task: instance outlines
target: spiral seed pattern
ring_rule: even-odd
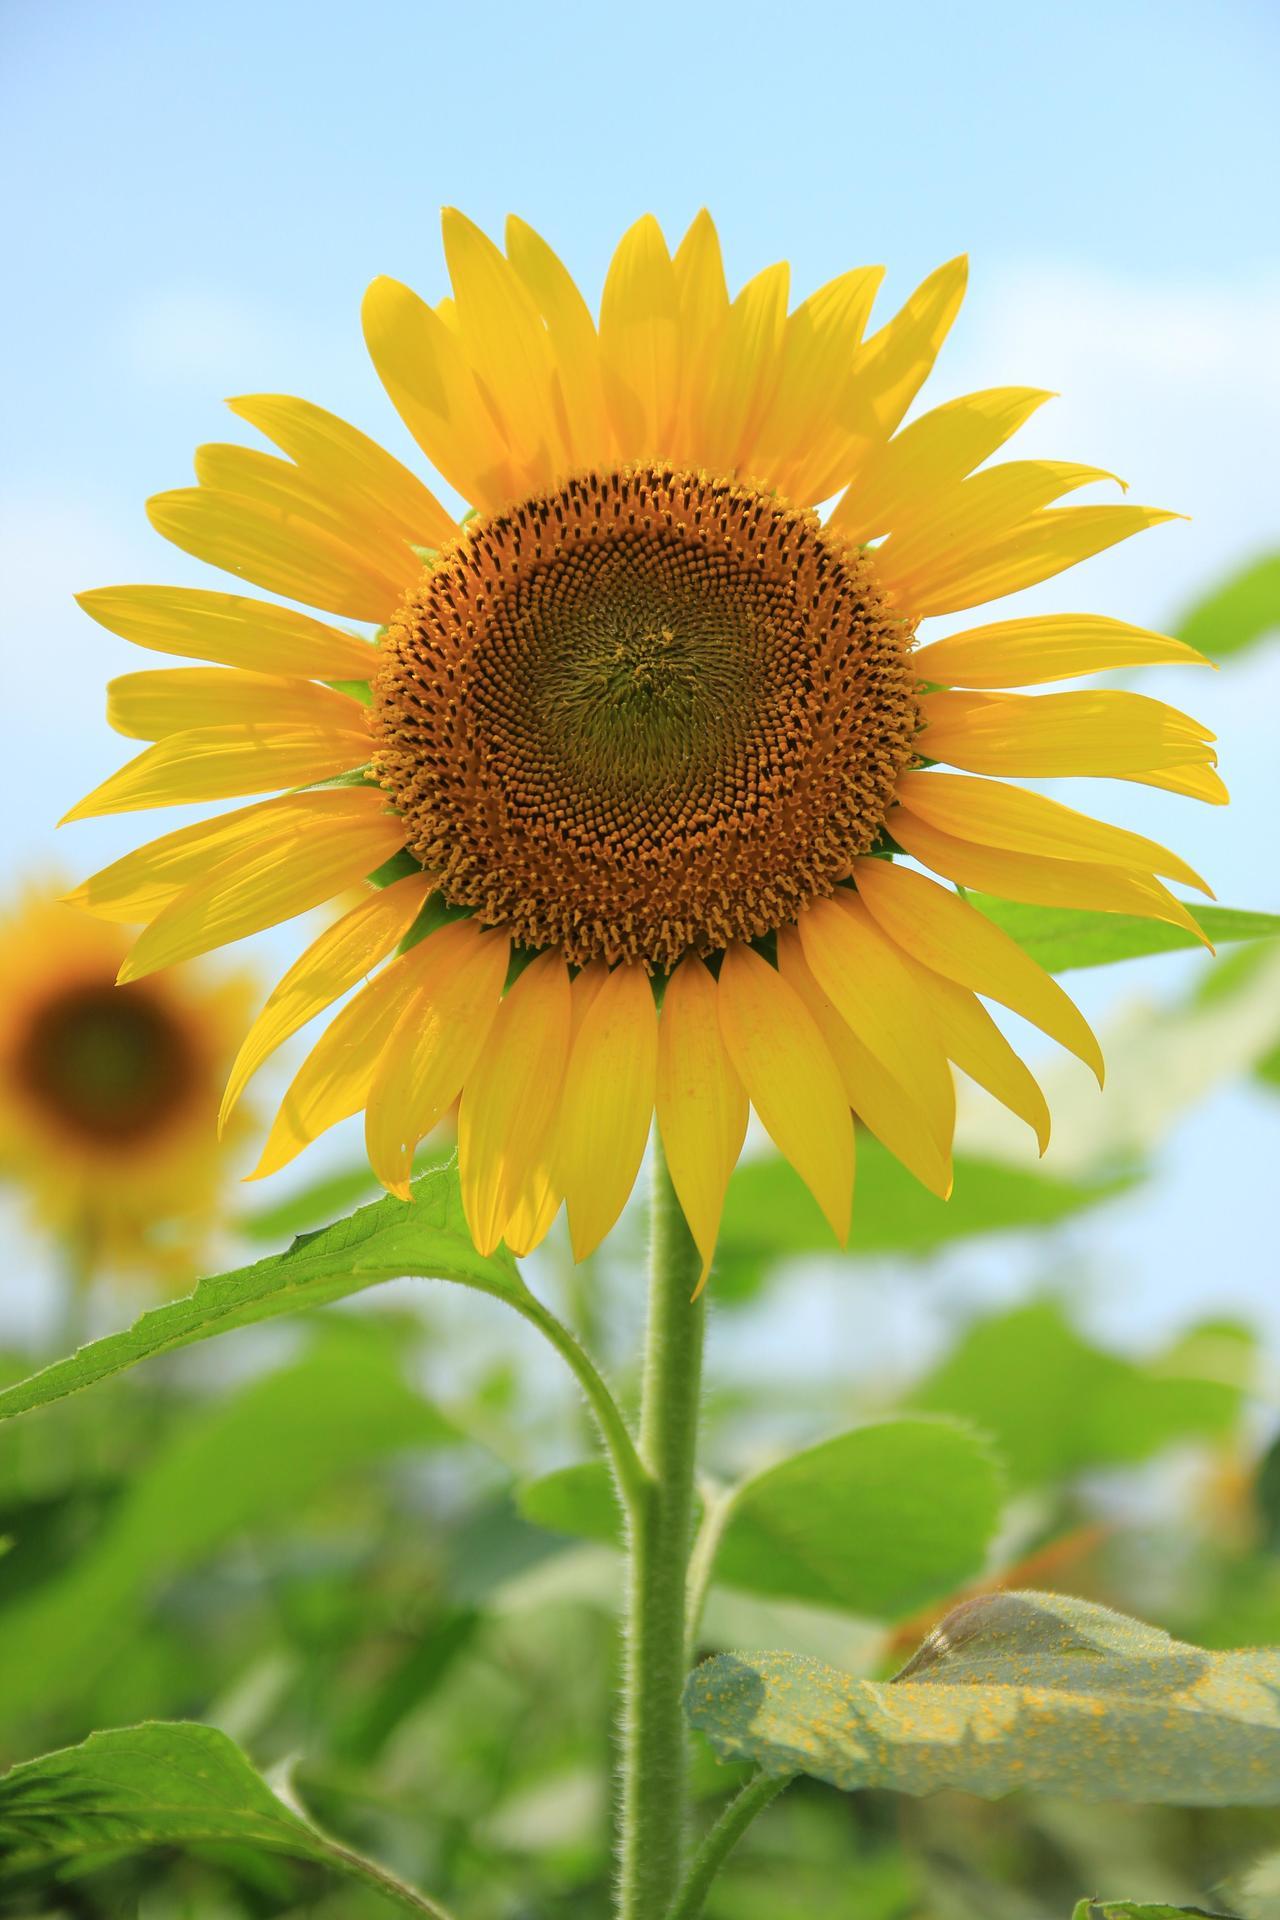
[[[865,556],[824,532],[817,519],[753,488],[666,468],[643,466],[576,477],[556,491],[468,525],[407,596],[384,641],[384,663],[374,681],[375,768],[407,824],[410,848],[440,878],[443,894],[531,948],[559,944],[572,962],[635,960],[654,970],[774,930],[830,889],[877,837],[919,724],[909,629],[882,601]]]

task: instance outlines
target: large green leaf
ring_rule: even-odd
[[[1003,1478],[988,1446],[968,1428],[952,1421],[916,1418],[884,1420],[852,1430],[785,1459],[736,1488],[714,1562],[714,1581],[747,1592],[837,1609],[876,1619],[894,1619],[947,1592],[982,1566],[1000,1515]],[[603,1463],[584,1463],[535,1480],[520,1491],[520,1507],[526,1517],[553,1530],[618,1545],[622,1537],[618,1507]]]
[[[872,1135],[858,1133],[858,1175],[849,1252],[870,1257],[891,1253],[924,1256],[941,1245],[978,1235],[1041,1228],[1070,1217],[1130,1189],[1133,1175],[1074,1181],[999,1162],[958,1155],[955,1160],[955,1186],[951,1199],[945,1202],[928,1192]],[[808,1191],[792,1167],[778,1155],[767,1155],[739,1164],[728,1187],[713,1285],[719,1298],[749,1291],[763,1268],[784,1257],[808,1253],[836,1253],[838,1244]]]
[[[1210,1913],[1198,1907],[1174,1906],[1162,1903],[1148,1903],[1091,1899],[1086,1897],[1077,1902],[1072,1914],[1072,1920],[1228,1920],[1227,1916]]]
[[[132,1728],[95,1733],[83,1743],[17,1766],[0,1778],[0,1889],[33,1882],[46,1891],[54,1879],[69,1878],[130,1853],[152,1849],[231,1843],[283,1854],[322,1866],[377,1892],[404,1911],[449,1920],[443,1909],[382,1869],[322,1836],[278,1799],[231,1740],[217,1730],[196,1724],[155,1722]]]
[[[1029,905],[979,893],[969,893],[966,900],[1010,934],[1042,967],[1053,973],[1096,966],[1182,949],[1202,949],[1199,941],[1185,928],[1141,917],[1060,907]],[[1193,916],[1214,945],[1280,936],[1280,915],[1197,904]]]
[[[953,1787],[992,1799],[1025,1787],[1085,1799],[1204,1806],[1280,1804],[1280,1648],[1211,1654],[1091,1603],[1049,1594],[1014,1593],[980,1597],[955,1608],[893,1682],[863,1681],[817,1662],[785,1653],[713,1658],[692,1674],[685,1697],[689,1719],[707,1734],[723,1759],[752,1759],[769,1773],[807,1772],[845,1790],[880,1786],[915,1795]]]
[[[0,1615],[0,1700],[10,1721],[76,1699],[128,1636],[154,1593],[183,1570],[200,1564],[218,1545],[252,1528],[279,1522],[354,1467],[395,1450],[435,1445],[457,1438],[454,1429],[401,1378],[392,1348],[372,1330],[354,1325],[330,1330],[316,1351],[294,1366],[257,1380],[226,1400],[199,1412],[134,1479],[95,1540],[60,1577],[37,1587]]]
[[[1240,1329],[1218,1327],[1203,1341],[1187,1338],[1171,1353],[1145,1365],[1108,1353],[1082,1338],[1056,1303],[1042,1300],[989,1318],[972,1326],[934,1372],[910,1394],[911,1406],[966,1419],[991,1436],[1017,1485],[1041,1484],[1089,1467],[1137,1462],[1180,1439],[1226,1435],[1239,1420],[1251,1341]],[[1225,1346],[1234,1366],[1224,1370]]]
[[[1265,555],[1242,569],[1193,605],[1177,624],[1178,637],[1213,659],[1232,657],[1280,629],[1280,552]]]
[[[101,1339],[0,1392],[0,1421],[82,1389],[143,1360],[239,1327],[337,1300],[390,1278],[411,1275],[457,1281],[525,1308],[530,1298],[505,1250],[487,1258],[476,1252],[466,1228],[455,1169],[430,1171],[414,1182],[412,1202],[385,1197],[323,1230],[300,1237],[284,1252],[241,1269],[202,1280],[190,1296],[146,1312],[132,1327]]]

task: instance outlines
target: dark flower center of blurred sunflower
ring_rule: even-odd
[[[453,904],[468,907],[527,947],[562,946],[571,962],[632,960],[658,968],[770,932],[831,889],[877,838],[919,724],[907,625],[882,601],[865,558],[804,514],[753,488],[647,465],[573,479],[559,490],[471,524],[407,596],[389,632],[374,689],[375,766],[407,823],[409,845]]]
[[[70,987],[41,1006],[30,1019],[15,1060],[17,1075],[28,1094],[59,1124],[95,1144],[132,1145],[166,1127],[190,1093],[195,1071],[189,1038],[163,1002],[144,988],[105,984]]]

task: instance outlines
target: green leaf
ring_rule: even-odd
[[[1002,1476],[986,1443],[956,1421],[915,1418],[885,1420],[852,1430],[787,1458],[736,1488],[715,1560],[714,1582],[756,1594],[837,1609],[876,1619],[898,1619],[981,1569],[1001,1513]],[[620,1546],[621,1520],[604,1463],[583,1463],[527,1484],[517,1497],[524,1517],[556,1531]]]
[[[45,1582],[0,1614],[0,1697],[11,1720],[81,1696],[88,1681],[112,1660],[159,1588],[245,1530],[288,1520],[299,1507],[359,1465],[403,1448],[432,1447],[458,1439],[454,1428],[401,1379],[392,1348],[354,1322],[329,1331],[317,1350],[298,1364],[255,1381],[226,1400],[200,1411],[134,1479],[94,1541],[60,1578]]]
[[[1280,553],[1267,554],[1242,569],[1193,605],[1176,626],[1178,637],[1214,660],[1235,656],[1280,629]]]
[[[859,1131],[858,1175],[849,1252],[869,1257],[890,1253],[924,1256],[943,1244],[984,1234],[1043,1228],[1129,1190],[1137,1176],[1129,1175],[1090,1180],[1073,1180],[960,1154],[954,1161],[955,1187],[950,1201],[942,1201],[925,1189],[872,1135]],[[713,1284],[718,1296],[747,1292],[764,1266],[784,1257],[809,1253],[838,1254],[838,1244],[801,1179],[781,1156],[768,1155],[739,1164],[729,1183]]]
[[[967,893],[966,900],[1013,937],[1041,966],[1052,973],[1098,966],[1180,949],[1200,949],[1200,943],[1184,928],[1136,916],[1030,905],[979,893]],[[1197,904],[1193,916],[1214,946],[1235,942],[1280,936],[1280,915]]]
[[[888,1788],[918,1796],[951,1787],[992,1799],[1027,1788],[1085,1799],[1200,1806],[1280,1804],[1280,1648],[1210,1654],[1089,1602],[1049,1594],[1009,1593],[979,1597],[953,1610],[891,1683],[867,1682],[805,1658],[784,1653],[713,1658],[694,1671],[686,1690],[687,1717],[711,1739],[722,1759],[753,1759],[769,1773],[803,1771],[843,1789]]]
[[[833,1607],[876,1619],[894,1619],[947,1592],[980,1569],[1000,1516],[1003,1480],[989,1447],[968,1428],[947,1420],[904,1418],[862,1426],[796,1454],[746,1482],[737,1493],[715,1562],[716,1579],[757,1594]]]
[[[1042,1300],[984,1320],[971,1327],[941,1364],[908,1398],[913,1408],[965,1418],[993,1439],[1016,1485],[1044,1484],[1090,1467],[1141,1461],[1177,1440],[1224,1436],[1235,1428],[1244,1399],[1241,1379],[1222,1378],[1215,1347],[1186,1340],[1169,1354],[1144,1366],[1091,1345],[1072,1327],[1058,1304]],[[1238,1349],[1247,1336],[1217,1331]]]
[[[324,1837],[278,1799],[231,1740],[215,1729],[195,1724],[155,1722],[132,1728],[95,1733],[83,1743],[16,1766],[0,1778],[0,1889],[37,1876],[43,1884],[134,1852],[215,1843],[246,1845],[320,1865],[379,1893],[403,1911],[448,1920],[444,1910],[377,1866]]]
[[[560,1468],[516,1488],[515,1498],[517,1509],[525,1519],[549,1531],[620,1548],[623,1542],[623,1517],[608,1464],[601,1459]]]
[[[477,1253],[466,1229],[455,1168],[429,1171],[413,1183],[414,1200],[407,1203],[388,1196],[321,1231],[299,1237],[287,1251],[238,1270],[202,1280],[190,1296],[147,1312],[126,1331],[106,1336],[0,1392],[0,1420],[23,1413],[91,1385],[138,1362],[256,1322],[332,1302],[390,1278],[413,1276],[455,1281],[525,1308],[530,1298],[509,1255],[502,1251],[487,1258]]]

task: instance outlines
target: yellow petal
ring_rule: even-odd
[[[382,624],[391,618],[403,594],[403,584],[367,562],[358,550],[302,510],[198,486],[159,494],[147,502],[147,514],[156,530],[182,550],[277,594],[345,617]]]
[[[975,994],[926,967],[904,952],[902,958],[926,997],[946,1052],[959,1068],[1026,1123],[1036,1135],[1041,1155],[1046,1150],[1050,1135],[1050,1113],[1040,1086]]]
[[[263,724],[192,729],[170,736],[142,752],[68,811],[60,824],[112,813],[226,798],[319,782],[359,768],[369,760],[373,744],[366,728],[339,731],[320,727]],[[352,701],[353,713],[363,716],[363,709]]]
[[[863,345],[854,358],[838,408],[840,432],[832,444],[826,473],[815,484],[814,498],[826,499],[848,484],[868,458],[894,432],[929,373],[963,299],[969,269],[966,256],[959,256],[931,273],[893,318]]]
[[[1224,805],[1229,801],[1229,791],[1211,765],[1188,765],[1169,770],[1139,774],[1123,774],[1116,777],[1137,781],[1142,784],[1201,800],[1209,804]]]
[[[1212,735],[1191,717],[1150,697],[1123,691],[1102,689],[1023,696],[950,691],[925,695],[920,705],[926,726],[916,742],[921,753],[974,773],[1039,777],[1063,775],[1140,777],[1183,767],[1213,765]]]
[[[194,463],[200,489],[252,503],[266,526],[301,518],[323,534],[337,540],[357,554],[362,567],[376,584],[380,600],[394,605],[421,573],[421,560],[407,540],[361,495],[272,454],[233,443],[207,443],[197,448]]]
[[[1010,387],[971,393],[930,411],[869,453],[853,485],[848,487],[830,514],[827,526],[860,545],[886,532],[911,526],[936,499],[993,454],[1050,395],[1046,390]]]
[[[552,403],[552,365],[545,329],[522,281],[493,242],[457,208],[445,208],[442,219],[445,254],[454,291],[458,323],[466,351],[482,391],[488,396],[526,493],[543,491],[564,468],[569,452],[562,445]]]
[[[176,732],[269,720],[273,726],[304,727],[314,724],[323,731],[361,729],[365,724],[362,706],[349,696],[306,680],[214,667],[135,672],[108,682],[107,719],[114,730],[128,737],[156,741]]]
[[[737,943],[724,954],[718,984],[719,1019],[726,1049],[751,1103],[772,1140],[808,1186],[841,1245],[847,1241],[851,1216],[854,1172],[854,1142],[849,1108],[836,1066],[801,998],[758,953]]]
[[[385,811],[383,795],[368,793],[372,805],[350,806],[351,790],[336,789],[308,796],[315,803],[306,819],[263,840],[241,845],[166,905],[137,940],[120,975],[122,981],[137,978],[287,920],[334,897],[361,881],[404,845],[403,821]]]
[[[1022,523],[962,557],[948,570],[930,574],[927,590],[921,587],[899,603],[917,619],[952,612],[1000,598],[1039,583],[1145,529],[1181,517],[1176,514],[1139,505],[1102,505],[1047,509],[1031,514]]]
[[[712,218],[704,207],[694,219],[674,255],[673,265],[680,307],[680,393],[668,456],[678,463],[696,467],[702,462],[705,437],[703,419],[709,384],[730,309],[718,235]]]
[[[140,847],[82,882],[66,896],[67,902],[105,919],[127,923],[147,922],[187,887],[238,848],[251,848],[271,838],[304,836],[320,795],[286,796],[254,804],[174,831]]]
[[[920,678],[947,687],[990,689],[1036,684],[1129,667],[1162,664],[1211,664],[1205,656],[1181,641],[1113,619],[1084,613],[1038,616],[991,624],[946,637],[915,652],[912,663]]]
[[[228,1076],[219,1117],[219,1132],[223,1130],[247,1083],[266,1058],[325,1007],[344,994],[388,956],[411,927],[432,887],[430,876],[413,875],[370,894],[320,935],[280,980],[249,1030]]]
[[[1140,872],[1097,863],[1054,858],[982,845],[952,836],[901,809],[893,809],[886,822],[889,834],[905,852],[927,867],[966,888],[993,893],[1005,898],[1037,904],[1150,917],[1178,925],[1209,945],[1188,910],[1148,872]]]
[[[644,1154],[654,1107],[657,1051],[657,1018],[650,981],[639,966],[621,965],[602,978],[574,1040],[565,1082],[557,1145],[557,1168],[566,1203],[575,1258],[580,1260],[596,1248],[615,1223],[631,1191]]]
[[[563,419],[562,429],[576,465],[588,468],[610,460],[613,450],[612,432],[605,406],[598,337],[593,316],[567,269],[544,239],[524,222],[511,215],[506,228],[507,255],[542,315],[553,360]]]
[[[1145,837],[1100,821],[1038,793],[980,777],[954,775],[934,770],[904,774],[899,780],[896,797],[900,804],[922,821],[958,838],[994,847],[1062,859],[1095,862],[1163,875],[1212,894],[1204,880],[1172,851]]]
[[[950,1153],[934,1140],[928,1115],[909,1089],[894,1077],[851,1030],[819,986],[805,960],[798,927],[783,928],[778,937],[779,969],[783,979],[796,990],[817,1026],[841,1076],[847,1100],[858,1117],[924,1186],[942,1198],[948,1198],[953,1185]]]
[[[717,473],[752,475],[752,451],[759,424],[771,402],[778,378],[788,296],[789,270],[784,262],[765,269],[744,286],[731,305],[707,378],[707,388],[699,412],[698,439],[690,450],[695,463]]]
[[[365,641],[318,622],[303,613],[244,596],[166,586],[138,585],[95,589],[76,596],[79,606],[106,629],[150,650],[263,672],[322,680],[368,680],[378,663],[378,652]]]
[[[803,956],[819,985],[847,1025],[896,1081],[907,1089],[925,1116],[936,1147],[944,1154],[950,1153],[955,1117],[953,1081],[928,1011],[894,947],[848,889],[839,889],[831,899],[816,902],[800,915],[799,928]]]
[[[534,1250],[546,1236],[564,1199],[558,1163],[558,1143],[564,1100],[564,1084],[562,1076],[554,1118],[523,1177],[513,1199],[503,1235],[508,1247],[519,1258]],[[588,1013],[610,972],[604,961],[596,961],[577,974],[570,984],[570,1017],[569,1054]]]
[[[944,590],[957,575],[971,573],[976,558],[1025,523],[1030,514],[1070,492],[1099,481],[1115,480],[1115,476],[1091,466],[1050,460],[1007,461],[971,475],[929,502],[927,510],[901,530],[895,529],[876,551],[876,574],[882,585],[899,604],[913,608],[928,602],[935,589]]]
[[[715,980],[700,959],[692,956],[676,967],[667,984],[660,1017],[657,1075],[657,1118],[670,1174],[689,1228],[702,1259],[699,1287],[705,1282],[713,1259],[727,1185],[742,1148],[748,1115],[747,1097],[724,1046],[720,1030]]]
[[[501,1241],[507,1219],[517,1205],[532,1169],[543,1161],[558,1106],[567,1060],[570,1030],[570,985],[565,961],[558,949],[549,949],[527,966],[505,996],[481,1055],[465,1082],[459,1113],[459,1154],[462,1201],[473,1241],[481,1254],[490,1254]]]
[[[998,1001],[1021,1015],[1080,1058],[1103,1081],[1103,1060],[1096,1037],[1072,1001],[1011,937],[953,892],[922,875],[886,860],[862,859],[854,864],[859,895],[890,939],[911,956],[958,985]]]
[[[496,1015],[509,960],[510,944],[506,934],[482,928],[473,918],[448,923],[405,954],[408,997],[369,1092],[366,1107],[366,1145],[371,1166],[385,1188],[408,1200],[413,1157],[420,1140],[433,1130],[457,1098],[484,1045]]]
[[[661,229],[653,215],[645,215],[625,233],[611,261],[601,299],[599,340],[607,403],[622,456],[625,460],[663,457],[679,397],[679,297],[674,270]]]
[[[278,1171],[324,1131],[362,1109],[405,1005],[408,954],[392,961],[342,1008],[321,1036],[293,1080],[276,1117],[259,1162],[250,1178],[257,1179]]]
[[[882,266],[848,270],[809,296],[785,321],[773,394],[753,437],[747,461],[751,472],[799,504],[812,504],[823,496],[812,491],[817,477],[829,466],[833,443],[843,441],[840,399],[884,273]]]
[[[409,431],[440,474],[480,511],[497,511],[519,495],[508,451],[479,391],[457,334],[411,290],[391,278],[379,277],[366,292],[362,313],[366,344],[378,376]]]
[[[456,535],[456,524],[443,506],[420,480],[378,444],[339,417],[301,398],[278,394],[252,394],[231,399],[229,406],[334,492],[353,496],[373,515],[413,545],[438,548]]]

